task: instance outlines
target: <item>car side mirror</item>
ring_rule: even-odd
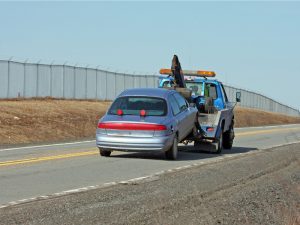
[[[236,102],[241,102],[241,92],[239,91],[237,92],[236,93]]]

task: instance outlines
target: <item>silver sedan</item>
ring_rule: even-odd
[[[102,156],[109,156],[113,150],[124,151],[142,152],[147,151],[161,151],[165,152],[167,159],[177,159],[177,148],[178,142],[182,141],[194,130],[197,113],[196,107],[190,107],[188,102],[177,92],[173,90],[169,90],[158,88],[140,88],[138,89],[128,89],[121,93],[115,100],[105,115],[99,120],[96,132],[96,143]]]

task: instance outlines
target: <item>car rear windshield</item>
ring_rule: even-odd
[[[131,96],[127,96],[123,97],[120,97],[115,100],[107,114],[116,115],[118,110],[120,109],[123,111],[123,115],[140,115],[140,110],[145,110],[146,112],[146,116],[165,116],[167,113],[167,104],[165,100],[160,98],[154,97],[148,97]]]

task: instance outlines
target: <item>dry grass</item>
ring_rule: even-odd
[[[53,100],[37,100],[15,101],[0,101],[0,145],[11,144],[46,142],[80,139],[94,137],[97,120],[103,115],[110,104],[109,102],[83,101]]]
[[[105,112],[111,102],[87,101],[76,101],[47,99],[34,99],[30,100],[0,100],[0,145],[25,144],[43,142],[53,142],[71,140],[75,140],[94,137],[97,121]],[[254,126],[274,124],[300,123],[300,118],[287,117],[282,115],[241,108],[236,108],[236,126]]]
[[[236,124],[235,122],[236,127],[244,127],[255,126],[274,125],[287,124],[300,123],[300,117],[296,117],[286,116],[282,114],[267,112],[259,110],[246,108],[241,108],[239,107],[235,109],[235,118]]]

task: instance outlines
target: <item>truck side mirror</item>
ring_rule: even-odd
[[[236,92],[236,102],[241,102],[241,92]]]

